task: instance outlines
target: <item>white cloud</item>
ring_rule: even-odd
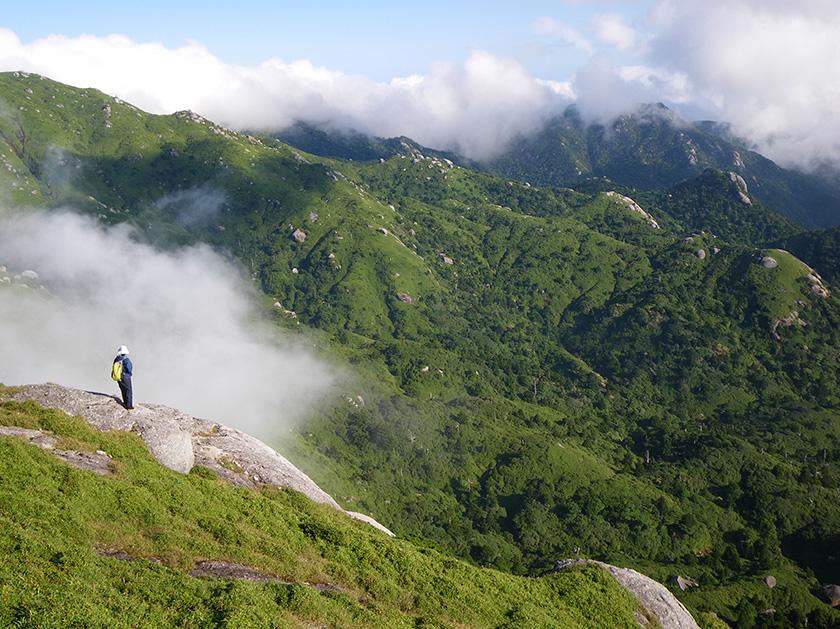
[[[791,3],[778,0],[763,2],[720,0],[705,0],[701,2],[660,2],[651,15],[655,35],[651,40],[647,64],[688,77],[693,98],[717,103],[719,117],[732,123],[774,159],[783,163],[807,166],[816,158],[840,159],[840,119],[835,113],[840,92],[840,3],[819,0]]]
[[[614,47],[622,52],[628,52],[634,50],[637,46],[637,37],[636,30],[624,23],[624,17],[615,13],[607,13],[594,16],[590,21],[597,39],[602,43]]]
[[[539,35],[545,35],[550,34],[558,36],[565,43],[590,54],[594,53],[594,48],[592,44],[584,34],[570,26],[561,20],[555,19],[544,15],[532,24],[533,31]]]
[[[32,71],[75,86],[95,87],[153,113],[168,113],[189,108],[216,122],[233,127],[265,130],[283,128],[298,119],[353,128],[381,136],[407,135],[421,143],[439,148],[458,148],[473,157],[488,153],[517,133],[530,130],[550,105],[559,99],[558,91],[534,79],[522,64],[477,49],[462,65],[445,62],[434,64],[427,74],[384,83],[315,66],[307,60],[288,62],[273,58],[254,68],[224,64],[196,42],[171,50],[158,43],[138,44],[122,36],[69,38],[55,35],[23,46],[12,32],[0,28],[0,69]]]
[[[840,165],[840,116],[835,112],[840,95],[840,3],[823,0],[805,0],[795,3],[784,0],[652,0],[646,17],[632,21],[617,12],[591,16],[589,23],[596,50],[570,83],[582,109],[592,118],[606,118],[640,102],[664,101],[681,108],[688,115],[700,115],[732,123],[736,131],[753,142],[760,151],[784,165],[810,168],[826,160]],[[550,29],[558,21],[546,17],[539,21],[543,33],[565,37],[562,28]]]
[[[108,373],[118,345],[127,344],[134,363],[135,402],[170,405],[199,417],[216,420],[263,438],[276,436],[293,419],[299,419],[327,390],[336,375],[302,346],[286,342],[258,322],[254,307],[254,292],[248,281],[236,269],[205,247],[189,248],[166,254],[140,242],[124,227],[105,229],[80,216],[68,213],[35,213],[16,217],[0,209],[0,264],[13,274],[33,269],[40,277],[28,288],[0,284],[0,382],[11,385],[51,381],[75,387],[119,395]]]
[[[544,55],[562,55],[564,60],[587,56],[578,71],[567,77],[535,77],[522,63],[475,49],[464,63],[437,62],[425,74],[400,77],[386,83],[317,66],[306,60],[288,61],[273,59],[248,68],[224,63],[196,41],[172,50],[159,43],[136,43],[122,36],[69,38],[55,35],[23,45],[9,29],[0,29],[0,70],[27,70],[78,86],[95,87],[157,114],[190,108],[219,123],[239,129],[268,129],[284,127],[297,119],[348,127],[382,136],[407,135],[428,146],[461,150],[474,156],[487,155],[515,135],[535,128],[548,115],[559,112],[574,96],[591,116],[605,117],[642,102],[663,101],[691,117],[696,115],[730,122],[760,150],[783,164],[808,166],[821,159],[840,163],[840,116],[835,111],[840,95],[840,3],[824,0],[647,0],[648,12],[640,17],[640,3],[579,2],[567,16],[589,25],[580,31],[557,15],[543,17],[531,24],[544,69],[551,67]],[[587,22],[581,19],[582,7],[593,10]],[[606,5],[613,11],[595,13]]]

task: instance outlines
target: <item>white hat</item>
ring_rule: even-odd
[[[118,350],[118,354],[121,355],[126,355],[130,354],[128,349],[125,345],[121,345]]]

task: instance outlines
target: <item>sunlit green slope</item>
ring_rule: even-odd
[[[421,536],[476,564],[532,575],[573,553],[646,569],[663,581],[678,574],[697,579],[702,588],[679,595],[689,604],[735,623],[773,606],[781,627],[837,616],[811,594],[820,583],[839,581],[833,541],[840,530],[840,442],[838,364],[840,301],[833,284],[778,245],[802,230],[759,202],[730,173],[712,170],[663,190],[642,193],[603,179],[591,180],[575,189],[541,188],[476,172],[403,139],[389,145],[390,153],[370,162],[318,158],[268,138],[236,134],[190,113],[154,117],[92,90],[77,90],[36,76],[2,74],[3,199],[19,208],[71,206],[108,224],[126,221],[162,248],[203,241],[236,259],[267,296],[267,314],[287,329],[317,329],[335,360],[353,375],[332,405],[301,429],[287,454],[345,506],[368,512],[399,533]],[[762,581],[767,574],[784,575],[785,586],[769,591]]]

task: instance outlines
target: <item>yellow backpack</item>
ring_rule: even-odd
[[[112,366],[111,374],[111,378],[116,381],[122,381],[123,363],[121,358],[115,360]]]

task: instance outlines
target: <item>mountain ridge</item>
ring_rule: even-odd
[[[751,620],[788,626],[833,622],[837,615],[812,595],[820,583],[840,580],[831,541],[840,518],[835,498],[838,485],[838,294],[830,280],[833,270],[778,250],[804,231],[753,197],[754,185],[731,170],[712,170],[663,190],[644,191],[600,178],[578,182],[575,189],[536,186],[479,172],[407,142],[382,161],[345,161],[312,155],[272,139],[235,133],[193,114],[160,118],[41,79],[3,76],[14,117],[0,119],[8,138],[20,126],[28,139],[23,159],[5,152],[4,191],[21,202],[18,211],[71,204],[103,227],[131,224],[139,237],[169,250],[202,242],[241,262],[252,282],[266,294],[265,318],[294,335],[316,329],[336,362],[354,369],[355,381],[341,385],[341,397],[295,432],[288,454],[343,505],[369,511],[399,534],[421,536],[469,561],[518,574],[539,574],[558,557],[578,554],[640,569],[665,582],[676,572],[703,585],[677,594],[691,610],[713,611],[733,625]],[[188,195],[212,190],[222,201],[196,221]],[[821,252],[829,251],[836,232],[828,230]],[[762,621],[760,610],[779,609],[776,618]],[[781,585],[770,590],[763,580],[769,573]]]
[[[501,177],[529,183],[536,186],[577,187],[588,178],[606,178],[619,184],[643,191],[665,188],[698,176],[707,168],[735,172],[747,181],[756,198],[807,229],[835,226],[840,222],[840,191],[828,178],[783,168],[758,153],[734,135],[729,125],[713,121],[687,122],[661,103],[648,103],[607,123],[585,121],[575,106],[569,106],[564,113],[549,120],[538,132],[516,138],[496,156],[479,160],[469,160],[450,153],[421,149],[430,153],[439,153],[458,163]],[[289,128],[271,135],[314,154],[345,159],[370,160],[386,159],[394,154],[397,139],[374,138],[352,131],[325,131],[300,122]]]

